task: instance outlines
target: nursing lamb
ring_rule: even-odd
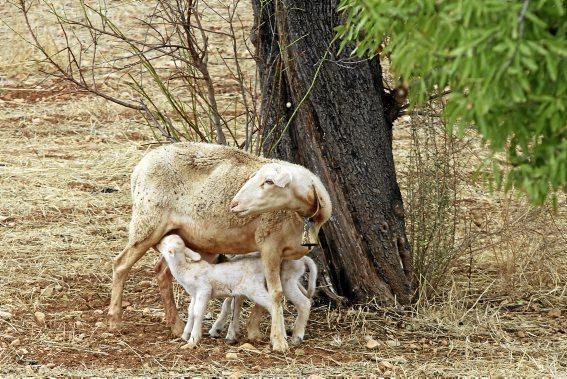
[[[251,254],[244,257],[223,263],[211,264],[201,259],[201,255],[186,247],[183,240],[178,235],[168,235],[162,239],[156,247],[164,257],[173,275],[191,296],[187,322],[183,332],[182,338],[187,341],[190,347],[195,347],[201,338],[202,332],[202,321],[208,303],[211,298],[246,297],[269,311],[273,309],[272,299],[265,287],[265,277],[262,271],[262,263],[258,254]],[[313,293],[317,269],[311,258],[305,256],[297,260],[285,261],[282,266],[282,280],[283,292],[287,299],[296,307],[298,314],[293,330],[292,343],[298,344],[303,340],[305,329],[309,316],[311,304],[310,299],[305,296],[300,281],[305,272],[305,267],[308,266],[310,278],[307,292]],[[238,313],[233,315],[238,318]]]

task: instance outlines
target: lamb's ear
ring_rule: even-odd
[[[278,186],[283,188],[287,185],[292,181],[292,175],[290,171],[284,167],[280,167],[279,169],[270,174],[266,176],[266,180],[268,179],[272,180],[274,184]]]
[[[198,253],[186,247],[185,250],[185,256],[191,260],[191,261],[196,262],[201,260],[201,255]]]

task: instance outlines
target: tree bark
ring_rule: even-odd
[[[325,266],[336,290],[351,301],[366,301],[371,298],[408,304],[413,295],[411,249],[406,237],[403,204],[395,173],[391,141],[392,109],[384,109],[393,105],[383,87],[381,67],[378,58],[361,60],[350,58],[352,45],[339,52],[339,43],[334,41],[334,27],[341,23],[336,0],[275,0],[268,2],[253,0],[255,23],[252,38],[257,50],[257,59],[262,95],[261,120],[264,127],[262,147],[264,154],[305,165],[320,177],[329,191],[333,204],[333,217],[323,228],[321,236]]]

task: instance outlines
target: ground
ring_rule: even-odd
[[[16,12],[7,5],[0,5],[3,37],[13,38],[0,65],[0,236],[0,312],[0,376],[96,376],[101,377],[154,376],[331,376],[363,377],[378,376],[496,376],[567,377],[567,239],[565,199],[560,197],[558,209],[529,207],[521,196],[490,192],[468,172],[463,173],[462,213],[470,213],[481,236],[470,250],[470,256],[451,266],[448,280],[439,286],[437,296],[420,297],[414,306],[384,306],[372,303],[339,307],[319,299],[314,306],[304,344],[284,354],[271,353],[267,339],[244,348],[245,337],[235,347],[206,336],[196,350],[182,350],[183,341],[172,336],[165,325],[153,268],[158,254],[150,252],[135,267],[126,286],[123,330],[116,332],[108,331],[106,321],[112,271],[111,260],[126,244],[130,207],[129,181],[132,168],[155,141],[140,115],[73,88],[63,81],[44,77],[35,64],[27,63],[34,52],[16,39],[4,25],[16,22]],[[407,184],[411,119],[405,118],[395,129],[396,162],[403,187]],[[465,165],[477,158],[483,148],[477,143],[466,151]],[[219,309],[219,302],[210,306],[205,328],[210,326]],[[180,309],[184,310],[187,301],[179,287],[175,290]],[[286,319],[291,322],[294,309],[286,310]]]

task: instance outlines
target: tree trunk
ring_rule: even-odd
[[[336,290],[351,301],[365,301],[371,298],[408,303],[413,295],[411,251],[405,232],[403,204],[395,173],[391,142],[391,108],[393,103],[383,89],[381,66],[378,58],[362,60],[351,58],[352,45],[339,54],[339,43],[333,42],[334,28],[342,21],[336,10],[337,0],[275,0],[268,2],[253,0],[255,23],[252,40],[256,47],[262,96],[261,117],[264,126],[262,147],[264,154],[304,165],[320,176],[329,191],[333,204],[333,216],[322,229],[321,238],[326,269]]]

